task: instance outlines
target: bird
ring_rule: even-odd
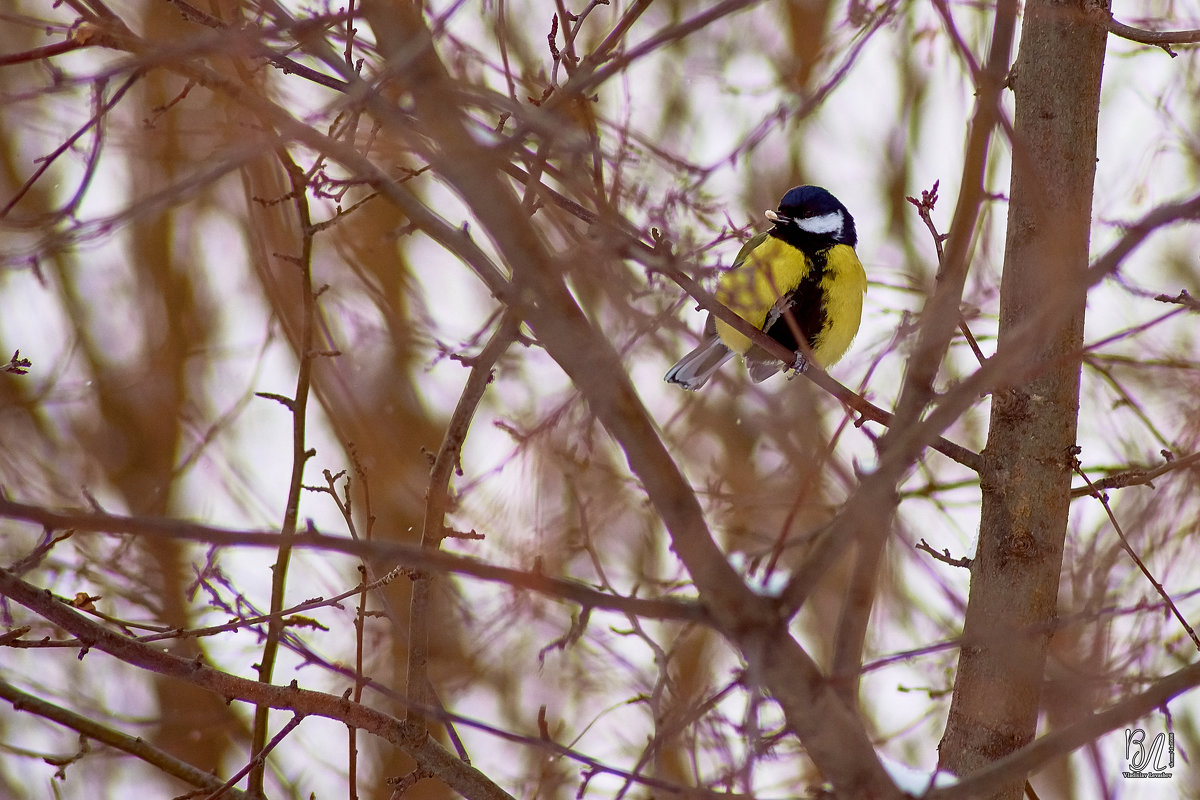
[[[856,252],[857,234],[853,217],[837,198],[821,186],[801,185],[785,192],[776,211],[765,212],[772,228],[755,235],[740,250],[731,269],[720,276],[713,296],[752,325],[798,355],[790,368],[802,373],[811,359],[824,369],[844,357],[858,331],[867,284],[866,274]],[[757,384],[787,366],[729,325],[709,313],[702,342],[667,371],[664,380],[694,391],[704,386],[720,366],[736,354],[744,356],[750,377]],[[804,340],[807,350],[798,343]]]

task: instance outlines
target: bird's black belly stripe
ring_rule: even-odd
[[[786,295],[778,307],[789,310],[795,322],[811,349],[817,349],[827,322],[827,297],[822,282],[826,271],[828,250],[822,250],[811,254],[812,268],[797,287]],[[781,313],[773,322],[769,322],[764,329],[765,333],[791,351],[795,352],[800,350],[792,325],[788,322],[786,313]]]

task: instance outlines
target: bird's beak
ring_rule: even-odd
[[[789,217],[781,215],[772,210],[768,210],[764,213],[767,219],[776,224],[787,224],[792,222],[793,220]]]

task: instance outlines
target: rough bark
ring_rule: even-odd
[[[964,629],[964,641],[947,728],[940,747],[942,767],[963,776],[1029,743],[1036,733],[1046,649],[1055,616],[1067,521],[1079,398],[1080,366],[1100,87],[1106,34],[1089,20],[1087,1],[1031,0],[1026,6],[1013,84],[1016,101],[1014,155],[1000,312],[998,352],[1012,346],[1026,349],[1025,372],[994,393],[983,477],[980,537]],[[994,798],[1020,798],[1027,776],[1017,774]]]

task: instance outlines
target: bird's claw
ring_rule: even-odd
[[[802,353],[796,352],[794,362],[787,369],[789,381],[790,380],[807,371],[809,363]]]

